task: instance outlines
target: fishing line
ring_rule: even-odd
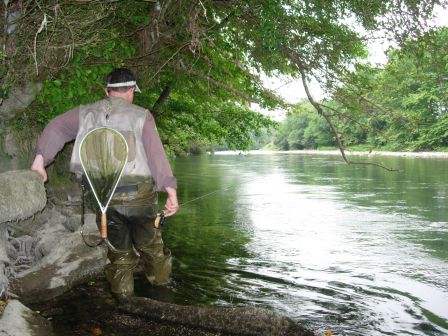
[[[179,206],[183,208],[184,207],[188,204],[199,200],[200,199],[207,197],[216,193],[225,191],[233,187],[234,186],[230,186],[228,187],[216,190],[206,194],[200,196],[186,202],[180,204]]]
[[[181,210],[187,205],[214,194],[216,193],[225,191],[233,187],[234,186],[231,186],[224,188],[212,191],[212,192],[202,195],[186,202],[182,203],[179,204],[179,211]],[[164,224],[166,218],[164,214],[164,211],[161,211],[156,214],[155,222],[154,220],[154,226],[156,229],[160,229]]]

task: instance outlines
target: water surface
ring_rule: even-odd
[[[176,216],[168,219],[164,232],[165,242],[174,255],[173,289],[161,299],[182,304],[251,305],[269,308],[289,316],[315,330],[322,331],[331,329],[335,335],[448,335],[448,229],[446,205],[448,194],[448,160],[394,157],[376,157],[372,160],[400,170],[395,173],[371,166],[348,166],[337,156],[300,155],[291,153],[264,155],[220,155],[178,158],[172,165],[178,180],[180,202],[187,202],[207,194],[211,195],[186,204]],[[144,284],[137,284],[143,296]]]

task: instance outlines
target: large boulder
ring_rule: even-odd
[[[0,223],[25,219],[42,210],[46,203],[46,196],[44,184],[42,179],[37,173],[30,170],[20,170],[18,171],[11,171],[0,174],[0,190],[2,191],[0,194]]]
[[[43,209],[46,203],[46,195],[43,180],[38,174],[29,170],[23,170],[21,171],[12,171],[0,174],[0,208],[0,298],[4,296],[8,286],[8,279],[12,271],[7,249],[9,245],[7,240],[8,236],[7,225],[8,222],[24,219],[32,216]]]
[[[106,249],[104,244],[94,249],[85,245],[79,231],[72,231],[68,229],[66,224],[70,217],[63,216],[57,209],[48,209],[41,219],[37,219],[40,225],[37,231],[32,233],[34,238],[38,240],[35,249],[43,255],[39,262],[28,269],[17,274],[12,282],[12,287],[14,294],[18,295],[24,302],[29,303],[48,300],[62,294],[74,286],[101,275],[106,261]],[[85,230],[90,232],[96,230],[95,214],[88,214],[86,217]]]
[[[0,232],[0,300],[9,297],[18,297],[21,302],[27,303],[50,299],[63,293],[74,286],[101,274],[106,260],[105,247],[93,249],[85,245],[77,229],[79,225],[79,200],[59,198],[59,206],[54,205],[54,200],[47,201],[46,191],[41,177],[36,173],[29,170],[4,172],[0,174]],[[51,335],[45,324],[40,328],[45,319],[40,318],[16,300],[11,300],[2,315],[0,311],[0,335]],[[95,215],[91,213],[86,215],[85,231],[96,230]]]
[[[11,300],[6,307],[2,315],[0,315],[0,336],[50,336],[54,335],[51,323],[46,319],[42,317],[25,306],[17,300]]]
[[[8,288],[8,277],[14,276],[13,291],[27,302],[52,298],[66,291],[76,284],[83,282],[101,273],[106,260],[105,248],[93,249],[85,245],[73,222],[73,218],[79,218],[75,211],[79,209],[79,204],[75,204],[71,211],[70,202],[67,198],[63,209],[51,206],[42,211],[47,201],[45,188],[42,178],[36,173],[29,170],[4,172],[0,174],[0,215],[0,297],[5,296],[5,292]],[[92,231],[96,230],[95,215],[89,213],[86,217],[86,229]],[[25,218],[34,216],[32,221]]]

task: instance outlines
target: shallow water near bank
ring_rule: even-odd
[[[400,172],[388,172],[378,167],[347,165],[337,156],[289,154],[282,153],[266,155],[220,155],[178,158],[172,164],[179,183],[179,197],[181,204],[208,194],[210,195],[184,205],[176,216],[168,218],[164,229],[164,241],[174,254],[173,284],[164,290],[148,286],[142,275],[137,277],[136,294],[178,304],[201,305],[205,304],[255,306],[268,308],[286,315],[320,333],[331,329],[334,335],[448,335],[448,228],[446,207],[448,194],[448,160],[439,158],[385,157],[361,157],[396,169]]]

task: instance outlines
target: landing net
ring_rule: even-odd
[[[79,151],[80,160],[86,177],[102,213],[101,224],[101,236],[103,240],[107,238],[107,227],[106,210],[113,195],[120,179],[127,161],[128,153],[128,146],[126,141],[122,134],[111,128],[105,127],[101,127],[92,130],[85,135],[80,144]]]

